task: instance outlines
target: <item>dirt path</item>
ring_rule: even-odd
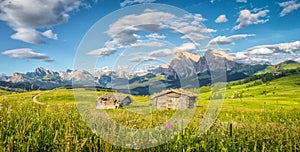
[[[32,98],[32,99],[34,103],[36,103],[40,105],[45,105],[45,103],[42,103],[37,100],[37,96],[38,97],[42,94],[40,93],[36,95]]]

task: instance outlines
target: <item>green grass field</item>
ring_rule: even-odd
[[[0,95],[10,94],[9,93],[9,92],[5,90],[0,89]]]
[[[276,72],[284,70],[290,70],[295,69],[299,67],[300,67],[300,63],[289,61],[285,61],[287,62],[280,63],[279,65],[275,66],[276,65],[269,66],[264,70],[262,71],[260,71],[256,74],[262,74]],[[293,62],[291,63],[286,63],[288,62]]]
[[[250,82],[246,84],[228,87],[222,109],[217,120],[211,128],[206,132],[200,135],[199,130],[200,121],[204,114],[208,105],[211,94],[208,86],[200,88],[200,93],[197,103],[195,115],[186,128],[175,136],[168,142],[158,146],[137,151],[300,151],[300,74],[296,74],[272,81],[265,84],[254,85],[255,82]],[[0,91],[0,151],[132,151],[132,149],[127,149],[113,145],[103,140],[92,132],[86,125],[77,109],[74,94],[74,90],[62,89],[57,90],[28,92],[24,93],[15,93],[9,94],[5,91]],[[107,110],[110,116],[116,121],[124,125],[135,128],[151,128],[166,122],[172,115],[176,111],[152,111],[151,107],[147,106],[149,100],[149,96],[134,96],[135,101],[128,109]],[[94,104],[95,98],[105,92],[94,92],[90,90],[78,89],[75,92],[83,93],[83,99]],[[39,94],[37,100],[46,104],[40,105],[33,102],[32,98]],[[175,122],[171,125],[171,129],[176,126]],[[136,137],[127,137],[132,138],[133,141]]]

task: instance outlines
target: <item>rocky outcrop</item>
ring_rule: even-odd
[[[233,58],[221,50],[211,49],[207,51],[206,51],[203,57],[201,57],[196,54],[191,53],[184,51],[177,51],[174,56],[171,60],[167,75],[176,79],[181,77],[182,78],[186,78],[190,77],[191,78],[202,73],[205,73],[215,71],[224,71],[231,74],[236,73],[242,73],[246,75],[251,75],[260,70],[264,69],[267,65],[250,65],[236,62],[232,59]]]
[[[200,56],[184,51],[177,51],[176,53],[175,51],[174,57],[171,59],[168,72],[168,76],[174,77],[175,79],[179,78],[194,77],[197,73],[195,67],[197,67],[200,60],[201,60]]]
[[[7,76],[4,74],[0,74],[0,81],[7,81],[8,80],[8,76]]]
[[[25,80],[24,74],[18,73],[14,73],[12,77],[9,78],[9,81],[13,83],[24,82]]]
[[[34,70],[34,74],[39,77],[43,77],[47,75],[54,75],[58,73],[54,73],[51,69],[46,69],[42,67],[39,67]]]

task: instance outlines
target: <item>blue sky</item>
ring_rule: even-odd
[[[201,55],[206,48],[218,48],[222,49],[232,56],[236,61],[254,64],[269,63],[275,64],[288,59],[300,61],[300,22],[299,18],[300,12],[300,1],[294,0],[271,1],[263,0],[220,0],[208,1],[192,0],[188,1],[166,0],[127,0],[123,1],[101,0],[46,0],[42,1],[32,0],[2,0],[0,4],[0,62],[0,72],[10,75],[14,72],[26,72],[34,70],[38,66],[46,67],[56,70],[73,69],[74,61],[77,61],[100,68],[107,66],[111,68],[134,68],[139,71],[141,61],[146,65],[167,63],[175,50],[187,50]],[[164,26],[171,26],[179,31],[171,31],[167,28],[154,26],[142,26],[120,33],[119,26],[130,26],[123,23],[140,24],[152,23],[152,19],[154,23],[164,22]],[[157,4],[167,4],[175,8],[168,7],[154,8],[158,5],[144,7],[138,4],[151,2]],[[81,65],[76,68],[90,68]],[[103,19],[102,18],[112,13],[114,14]],[[100,34],[91,34],[93,30]],[[130,21],[130,14],[134,21]],[[162,20],[155,21],[158,17]],[[183,10],[179,12],[176,8]],[[82,58],[77,60],[78,56]]]

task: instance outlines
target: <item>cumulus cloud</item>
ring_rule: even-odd
[[[262,24],[267,22],[269,20],[267,19],[260,19],[265,17],[267,17],[266,16],[269,11],[270,10],[262,10],[256,9],[251,11],[246,9],[242,10],[240,12],[239,19],[238,17],[237,21],[239,24],[232,29],[236,30],[241,29],[253,24]]]
[[[223,36],[219,36],[211,40],[210,41],[208,45],[208,46],[217,45],[227,45],[234,44],[234,41],[237,40],[241,40],[246,39],[246,38],[251,36],[255,36],[255,34],[236,34],[238,35],[227,36],[229,37]]]
[[[172,50],[168,49],[159,49],[161,50],[157,50],[149,53],[149,56],[152,57],[166,57],[173,54]]]
[[[107,32],[110,36],[118,41],[122,42],[120,33],[127,37],[131,37],[135,32],[143,30],[149,31],[156,32],[162,29],[171,29],[176,32],[183,34],[188,34],[195,33],[205,35],[209,33],[216,32],[216,30],[211,29],[203,27],[200,23],[205,19],[199,14],[191,15],[186,15],[183,17],[178,17],[173,14],[165,12],[156,12],[152,10],[144,10],[146,11],[139,15],[134,14],[125,16],[126,17],[121,18],[110,26],[109,30]],[[126,41],[127,43],[134,42],[134,40],[130,41]]]
[[[1,53],[4,55],[6,55],[13,58],[27,59],[31,59],[40,60],[47,62],[51,62],[55,60],[46,55],[41,53],[34,52],[32,49],[28,48],[22,48],[20,49],[8,50]]]
[[[143,30],[152,31],[154,32],[159,31],[161,22],[170,22],[172,18],[173,20],[176,16],[169,13],[161,12],[157,12],[149,11],[149,10],[139,15],[134,14],[125,16],[121,18],[117,21],[111,25],[107,33],[112,38],[115,43],[115,45],[128,45],[128,44],[136,42],[138,38],[135,36],[135,32]]]
[[[157,1],[155,0],[126,0],[121,3],[120,4],[121,7],[123,7],[135,4],[146,3],[151,3]]]
[[[257,48],[256,48],[248,52],[250,55],[266,55],[274,53],[273,52],[271,49],[263,47],[259,47]]]
[[[139,41],[136,43],[131,44],[131,47],[161,47],[167,45],[165,43],[154,41]]]
[[[147,9],[140,14],[131,14],[123,17],[119,19],[108,27],[110,28],[104,33],[111,37],[111,40],[105,43],[105,47],[110,48],[122,48],[131,47],[150,46],[146,43],[139,43],[143,41],[139,38],[142,37],[136,34],[142,31],[152,32],[152,34],[144,36],[147,38],[152,39],[167,38],[163,35],[156,34],[163,30],[169,30],[172,32],[182,34],[181,39],[188,39],[194,41],[201,40],[209,37],[210,33],[216,32],[216,30],[204,27],[201,22],[205,21],[201,14],[188,14],[179,17],[173,14],[167,12],[151,10],[152,9]],[[151,47],[158,46],[151,44]]]
[[[145,56],[139,56],[132,58],[127,61],[134,62],[140,62],[147,61],[151,61],[157,59],[155,57]]]
[[[295,58],[294,57],[294,61],[299,62],[300,64],[300,57],[299,56]]]
[[[175,50],[185,51],[189,51],[187,52],[192,51],[197,49],[197,44],[193,43],[184,43],[180,46],[175,48]]]
[[[296,3],[296,1],[294,0],[290,0],[292,1],[288,1],[279,3],[279,6],[283,8],[284,9],[280,12],[280,16],[282,17],[290,13],[291,12],[296,10],[300,8],[300,3]]]
[[[287,43],[283,43],[267,45],[262,45],[253,47],[248,49],[247,52],[253,52],[259,49],[271,50],[274,53],[288,53],[293,54],[298,51],[300,51],[300,41],[295,41],[293,42]],[[260,52],[259,50],[258,52]]]
[[[43,31],[42,35],[50,39],[52,39],[57,40],[58,38],[57,34],[54,34],[52,30],[48,30],[44,32]]]
[[[113,54],[118,50],[115,48],[101,48],[99,49],[98,49],[88,52],[88,55],[100,57],[108,56]]]
[[[208,38],[208,33],[215,33],[216,31],[216,30],[208,28],[200,27],[192,25],[188,25],[180,27],[179,27],[177,31],[178,32],[182,34],[183,34],[182,39],[190,39],[196,41],[194,40],[199,40],[203,39]],[[201,20],[202,22],[202,19],[198,19]]]
[[[225,14],[221,15],[214,21],[217,23],[223,23],[228,21],[228,19],[227,19]]]
[[[42,37],[40,33],[34,29],[26,28],[16,28],[17,33],[16,33],[12,35],[11,36],[12,39],[18,40],[29,43],[36,44],[40,44],[45,42],[42,39]]]
[[[271,63],[276,63],[281,62],[287,59],[288,58],[294,58],[298,56],[297,52],[300,52],[300,41],[296,41],[288,43],[283,43],[267,45],[262,45],[253,47],[241,52],[238,52],[233,55],[235,60],[242,62],[244,62],[254,64],[259,64],[259,62],[267,61]]]
[[[247,3],[247,0],[236,0],[236,2],[241,3]]]
[[[29,43],[38,44],[43,43],[42,36],[53,38],[57,38],[53,35],[49,36],[52,32],[46,30],[46,34],[37,30],[37,29],[50,27],[59,24],[63,23],[68,21],[70,12],[78,8],[81,4],[81,0],[42,0],[44,1],[36,0],[2,0],[0,3],[0,20],[5,21],[16,33],[11,36],[11,38]]]
[[[165,35],[156,33],[151,33],[153,34],[146,35],[146,38],[153,39],[164,39],[167,37]]]
[[[162,49],[154,51],[153,51],[149,53],[142,55],[138,55],[133,58],[129,59],[128,60],[128,61],[133,62],[137,62],[150,61],[158,59],[156,58],[166,57],[173,54],[172,50],[170,49]]]

